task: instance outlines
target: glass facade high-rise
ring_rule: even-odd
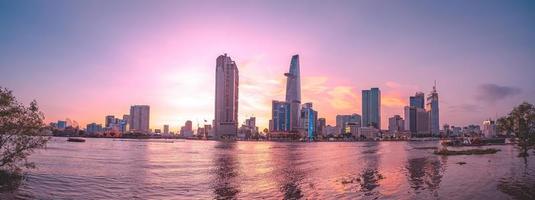
[[[303,128],[307,138],[310,140],[313,140],[317,133],[316,132],[316,124],[318,116],[318,115],[317,111],[313,110],[313,108],[312,103],[304,103],[301,109],[301,127]]]
[[[378,129],[381,129],[381,93],[379,89],[380,88],[372,88],[369,90],[362,90],[362,126],[365,127],[372,126]]]
[[[432,135],[432,136],[437,137],[440,135],[439,107],[439,103],[438,94],[436,90],[436,84],[435,84],[431,93],[428,95],[427,100],[427,109],[429,113],[429,128]]]
[[[215,96],[214,131],[216,138],[220,139],[223,138],[234,138],[237,136],[238,128],[238,100],[239,72],[236,63],[226,54],[219,56],[216,60],[216,71]]]
[[[301,103],[300,70],[299,59],[299,55],[294,55],[291,60],[289,72],[284,74],[287,78],[286,91],[286,102],[290,103],[290,131],[295,132],[299,130],[300,126],[299,118],[300,114]]]
[[[129,130],[136,132],[143,133],[148,133],[149,131],[150,110],[150,107],[147,105],[132,105],[130,109],[130,122],[127,123],[130,124]]]
[[[290,103],[282,101],[274,101],[276,100],[272,101],[272,118],[270,126],[270,131],[273,132],[289,132],[290,130]]]
[[[414,96],[410,96],[410,106],[413,107],[424,108],[425,104],[425,97],[424,93],[420,92],[417,92]]]
[[[105,117],[105,128],[107,128],[112,127],[109,125],[113,124],[116,124],[117,122],[117,121],[114,115],[109,115]]]
[[[416,107],[412,106],[406,106],[404,109],[405,124],[404,126],[405,130],[410,132],[413,137],[420,137],[429,136],[429,113],[423,108]]]

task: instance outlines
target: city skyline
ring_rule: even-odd
[[[367,2],[348,2],[336,4],[311,2],[306,9],[294,2],[218,3],[195,5],[188,2],[177,2],[164,6],[132,4],[128,12],[105,9],[83,2],[66,2],[60,6],[38,2],[39,6],[29,7],[22,2],[2,2],[0,8],[0,24],[3,28],[0,39],[0,85],[10,89],[26,103],[36,98],[48,122],[69,118],[76,121],[83,127],[91,122],[104,123],[104,115],[127,115],[130,105],[145,104],[151,106],[150,129],[160,129],[167,123],[174,132],[188,120],[202,124],[213,119],[215,82],[213,58],[224,53],[231,55],[240,69],[239,125],[253,115],[261,129],[266,128],[271,117],[271,99],[284,100],[285,78],[281,74],[288,71],[288,56],[300,54],[302,101],[314,103],[314,108],[327,123],[333,125],[337,114],[362,114],[360,91],[377,86],[381,91],[381,128],[388,127],[388,118],[397,115],[402,116],[410,96],[417,92],[429,94],[435,79],[440,97],[440,128],[445,123],[461,126],[480,123],[486,119],[506,114],[512,106],[524,101],[535,102],[535,81],[529,75],[535,74],[534,41],[530,36],[535,34],[535,25],[528,5],[520,2],[509,4],[490,2],[483,4],[463,3],[463,9],[456,10],[458,2],[447,2],[440,6],[424,3],[412,8],[401,3],[394,3],[382,8]],[[194,6],[199,7],[200,13],[188,12]],[[481,12],[476,16],[471,13],[477,9]],[[141,18],[134,13],[143,13]],[[279,16],[272,13],[286,13]],[[247,19],[238,16],[249,15]]]

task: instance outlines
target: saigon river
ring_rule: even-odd
[[[85,143],[68,143],[65,138],[52,138],[45,149],[36,151],[29,159],[37,164],[37,169],[28,170],[24,179],[16,189],[0,192],[0,199],[208,199],[418,199],[524,199],[535,198],[535,155],[526,160],[517,157],[518,151],[512,145],[493,146],[502,150],[495,154],[487,155],[435,156],[432,149],[418,149],[418,147],[438,146],[438,142],[328,142],[306,143],[274,142],[228,142],[185,140],[123,140],[87,138]]]

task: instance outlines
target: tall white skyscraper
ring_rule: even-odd
[[[147,105],[132,105],[130,109],[130,122],[128,122],[130,125],[129,130],[136,132],[144,133],[148,133],[149,131],[150,111],[150,107]]]
[[[438,137],[440,133],[439,108],[439,103],[438,94],[436,90],[436,81],[433,87],[433,91],[428,95],[427,100],[427,109],[429,113],[429,128],[431,133],[433,137]]]
[[[362,126],[365,127],[372,126],[378,129],[381,129],[381,93],[379,89],[380,88],[372,88],[369,90],[362,90]]]
[[[301,101],[300,72],[299,55],[293,55],[291,60],[289,72],[284,74],[287,78],[286,91],[286,102],[290,104],[290,131],[298,131],[300,127],[300,117]]]
[[[219,56],[216,60],[216,68],[215,101],[214,131],[216,138],[233,138],[237,136],[238,128],[238,97],[239,93],[238,89],[239,83],[239,76],[238,69],[235,62],[226,54]]]

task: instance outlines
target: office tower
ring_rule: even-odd
[[[247,139],[251,138],[258,133],[258,127],[256,127],[256,119],[255,117],[251,117],[245,120],[246,121],[242,125],[239,130],[238,137],[245,139]]]
[[[325,134],[326,120],[325,118],[318,118],[316,129],[316,130],[317,135],[327,136]]]
[[[116,119],[113,115],[109,115],[105,117],[105,128],[109,128],[112,126],[110,125],[116,124]]]
[[[406,131],[409,131],[413,137],[418,137],[427,136],[429,133],[429,114],[424,108],[406,106],[404,109],[405,123],[404,127]]]
[[[301,116],[300,123],[301,121],[301,126],[305,132],[306,136],[309,140],[312,140],[316,135],[316,127],[317,115],[317,111],[313,110],[313,106],[312,103],[304,103],[301,109]]]
[[[394,133],[399,132],[404,130],[404,121],[402,117],[398,115],[394,115],[393,117],[389,118],[389,126],[388,128],[390,133]]]
[[[192,121],[188,120],[185,122],[185,130],[189,131],[193,131]]]
[[[169,134],[169,125],[164,125],[163,128],[163,133],[165,134]]]
[[[408,131],[412,134],[414,134],[417,132],[416,117],[416,107],[412,106],[405,106],[404,109],[404,121],[405,123],[404,128],[405,128],[404,130]]]
[[[89,134],[95,134],[101,132],[102,132],[102,126],[101,124],[91,123],[92,124],[87,124],[86,128],[86,132]]]
[[[122,120],[127,122],[127,125],[130,120],[130,116],[125,114],[124,113]]]
[[[216,60],[216,71],[215,94],[215,118],[214,129],[216,138],[220,139],[223,138],[233,138],[237,136],[238,126],[238,97],[239,93],[238,89],[239,83],[239,72],[236,63],[226,54],[219,56]]]
[[[427,100],[427,109],[429,112],[429,128],[432,135],[432,136],[437,137],[438,137],[440,133],[439,114],[439,105],[438,94],[436,90],[436,81],[433,87],[433,91],[428,95]]]
[[[148,105],[132,105],[130,109],[130,120],[129,124],[130,124],[129,130],[140,133],[149,133],[150,108]]]
[[[271,132],[289,132],[291,127],[290,122],[291,116],[290,107],[290,103],[283,101],[279,101],[273,100],[272,103],[272,109]]]
[[[488,138],[492,138],[496,136],[497,134],[497,129],[495,121],[494,121],[490,119],[483,121],[482,126],[482,132],[484,136],[484,137]]]
[[[294,55],[291,60],[289,72],[284,74],[287,78],[286,91],[286,102],[290,103],[290,131],[298,131],[300,127],[299,117],[300,113],[301,94],[300,79],[300,74],[299,55]]]
[[[255,127],[256,127],[256,117],[251,117],[245,120],[245,124],[244,124],[245,126],[250,128]]]
[[[347,128],[349,124],[355,127],[361,127],[362,125],[362,118],[360,115],[356,114],[351,114],[353,115],[337,115],[336,118],[336,127],[338,130],[338,134],[346,134],[350,132],[351,131]]]
[[[365,127],[372,126],[378,129],[381,129],[381,94],[379,89],[377,88],[372,88],[369,90],[362,90],[362,113],[363,117],[362,122],[362,126]]]
[[[124,119],[118,119],[116,118],[117,123],[116,124],[117,128],[119,132],[123,133],[127,131],[127,127],[128,121]]]
[[[413,107],[424,108],[425,102],[425,97],[424,93],[420,92],[417,92],[414,96],[410,96],[410,106]]]
[[[429,114],[425,109],[419,108],[415,108],[416,110],[416,124],[417,134],[420,136],[428,136],[429,134]]]
[[[191,137],[193,136],[193,132],[192,121],[188,120],[185,123],[185,125],[181,127],[180,131],[180,135],[183,137]]]
[[[62,130],[64,130],[67,126],[67,121],[58,120],[56,125],[58,126],[55,128]]]

